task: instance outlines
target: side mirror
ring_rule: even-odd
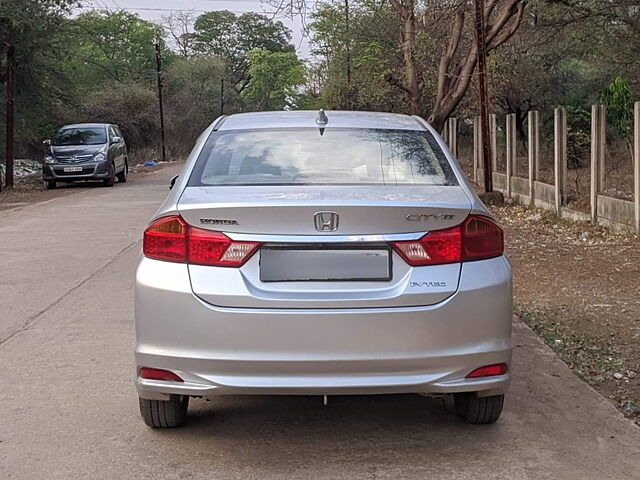
[[[172,177],[170,181],[169,190],[171,190],[174,186],[176,182],[179,177],[179,175],[176,175]]]
[[[113,144],[120,143],[122,140],[122,138],[118,136],[114,136],[113,138],[112,136],[111,143]]]
[[[43,146],[47,147],[51,146],[51,142],[52,143],[50,139],[48,139],[43,141]]]

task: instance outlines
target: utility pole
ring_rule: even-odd
[[[160,48],[160,42],[156,40],[155,47],[156,66],[157,74],[158,94],[159,106],[159,110],[161,133],[161,143],[162,161],[165,162],[166,160],[165,131],[164,114],[163,103],[163,87],[161,55]]]
[[[489,114],[488,76],[487,67],[486,30],[484,12],[484,0],[475,0],[476,32],[476,39],[478,54],[479,82],[480,98],[480,116],[482,143],[483,160],[484,182],[485,193],[489,193],[493,192],[492,171],[492,159],[490,139]]]
[[[15,110],[16,70],[15,47],[15,31],[12,25],[9,25],[8,47],[6,59],[6,139],[5,147],[6,161],[5,184],[7,188],[13,188],[14,182],[14,156]]]
[[[225,106],[224,99],[224,77],[221,77],[221,81],[220,98],[220,116],[224,116],[224,104]]]
[[[348,111],[353,109],[352,100],[352,89],[351,66],[351,50],[350,27],[350,9],[349,0],[345,0],[345,27],[346,47],[347,67],[346,65],[347,85],[347,107]]]

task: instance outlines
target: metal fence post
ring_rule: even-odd
[[[554,112],[554,166],[555,188],[555,201],[556,213],[560,216],[562,212],[562,206],[566,199],[567,143],[567,134],[566,111],[564,108],[556,108]]]
[[[634,111],[634,195],[635,227],[636,233],[640,235],[640,102],[635,102]]]
[[[496,114],[490,114],[490,119],[489,123],[490,131],[490,138],[492,157],[491,159],[492,163],[492,171],[497,173],[497,119]]]
[[[516,158],[516,118],[515,114],[510,114],[506,116],[506,167],[507,197],[511,199],[512,187],[512,177],[514,174],[514,169]]]
[[[528,111],[528,152],[529,186],[530,205],[533,206],[535,203],[535,182],[539,176],[539,111]]]

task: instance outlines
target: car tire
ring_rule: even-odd
[[[56,189],[57,185],[55,181],[47,181],[46,184],[46,189],[49,190]]]
[[[115,166],[111,163],[110,170],[110,175],[107,179],[103,180],[103,185],[106,187],[111,187],[114,185],[115,181]]]
[[[128,163],[126,160],[125,163],[123,170],[119,173],[117,174],[118,182],[121,183],[126,183],[128,174]]]
[[[173,428],[181,426],[184,422],[187,415],[189,396],[172,394],[168,401],[150,400],[139,398],[139,402],[140,412],[145,424],[153,428]]]
[[[461,417],[466,423],[473,424],[490,424],[496,422],[500,416],[503,408],[504,400],[504,395],[500,395],[483,397],[479,397],[472,393],[461,393],[459,394],[454,394],[455,410],[457,415]]]

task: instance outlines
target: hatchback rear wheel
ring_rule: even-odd
[[[484,397],[478,397],[473,393],[460,393],[454,395],[455,408],[456,414],[465,420],[465,422],[472,424],[490,424],[496,422],[500,416],[503,408],[504,400],[504,395],[500,395]]]
[[[173,428],[181,426],[183,424],[187,414],[189,400],[189,396],[171,394],[169,401],[150,400],[139,398],[140,413],[145,423],[152,428]]]

